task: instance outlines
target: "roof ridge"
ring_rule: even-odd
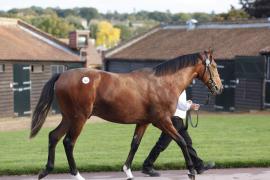
[[[270,21],[270,19],[268,18],[262,18],[258,19],[246,19],[232,20],[216,21],[198,21],[197,24],[244,24],[261,23],[269,23]],[[186,25],[186,21],[179,21],[181,22],[165,23],[165,25]]]
[[[232,21],[204,21],[196,23],[194,30],[195,29],[214,29],[218,28],[219,29],[225,29],[244,28],[259,28],[270,27],[270,19],[260,19],[256,20],[252,19],[246,19],[248,20]],[[182,22],[183,23],[171,24],[165,24],[163,27],[163,29],[188,29],[188,25],[186,23]]]
[[[31,25],[28,23],[22,20],[18,19],[18,25],[22,26],[40,35],[45,37],[46,38],[47,38],[52,41],[56,42],[56,43],[61,45],[71,50],[73,50],[64,42],[63,42],[57,38],[50,34],[43,31],[32,25]]]
[[[32,25],[31,25],[24,21],[20,20],[18,20],[18,24],[23,30],[23,28],[28,31],[32,33],[33,33],[33,35],[37,37],[39,36],[41,38],[37,38],[41,40],[44,39],[46,39],[46,41],[48,44],[52,45],[52,43],[55,44],[54,47],[58,47],[58,49],[64,50],[64,51],[73,55],[78,55],[78,52],[69,47],[70,46],[66,43],[57,38],[52,35],[41,30]],[[51,43],[50,43],[48,43],[50,41],[51,42]],[[37,35],[34,35],[35,34]]]

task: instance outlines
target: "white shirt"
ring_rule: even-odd
[[[183,119],[187,118],[186,117],[186,111],[190,109],[191,106],[191,102],[187,101],[186,96],[186,91],[184,90],[181,94],[178,99],[176,110],[174,114],[174,116],[177,116]]]

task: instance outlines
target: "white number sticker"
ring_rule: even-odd
[[[89,77],[84,77],[83,76],[82,81],[84,84],[88,84],[90,81]]]

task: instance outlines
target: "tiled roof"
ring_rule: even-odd
[[[0,60],[14,60],[18,61],[22,60],[23,61],[27,60],[36,61],[62,61],[81,62],[80,57],[77,52],[70,50],[66,44],[62,43],[55,38],[27,24],[21,21],[12,19],[0,18]]]
[[[270,46],[268,46],[266,47],[262,49],[261,49],[260,53],[263,54],[270,54]]]
[[[214,24],[201,25],[193,30],[187,30],[185,26],[170,26],[160,27],[154,32],[143,38],[138,41],[130,42],[130,44],[124,48],[119,47],[114,49],[114,52],[109,52],[106,58],[122,59],[151,60],[167,60],[182,55],[202,51],[212,47],[214,50],[214,57],[217,59],[231,59],[236,56],[254,56],[259,55],[260,51],[270,45],[270,23],[252,24],[226,24],[212,25]]]

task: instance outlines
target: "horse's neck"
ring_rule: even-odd
[[[182,69],[173,74],[169,76],[171,83],[176,87],[174,88],[178,90],[178,92],[181,92],[189,86],[194,78],[198,75],[197,74],[195,71],[195,67],[191,66]]]

